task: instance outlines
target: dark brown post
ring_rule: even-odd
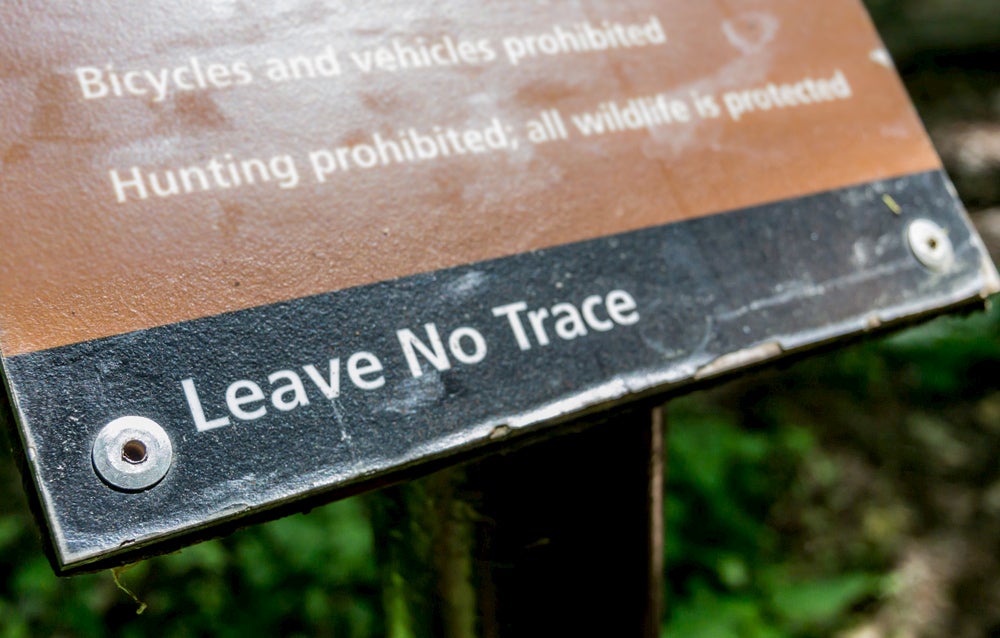
[[[618,413],[604,422],[442,472],[385,491],[374,497],[386,606],[387,633],[394,638],[436,636],[451,638],[574,635],[658,636],[662,606],[664,424],[661,410],[636,409]]]

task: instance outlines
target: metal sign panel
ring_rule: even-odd
[[[0,215],[5,229],[0,261],[0,337],[4,374],[58,569],[68,571],[125,561],[306,500],[364,489],[406,468],[476,449],[580,415],[919,315],[972,302],[998,289],[997,275],[966,218],[858,0],[718,2],[647,0],[529,3],[413,2],[116,3],[72,0],[41,12],[20,4],[5,6],[0,24]]]

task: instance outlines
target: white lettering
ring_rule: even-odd
[[[451,366],[446,353],[436,326],[432,323],[428,323],[423,327],[431,344],[430,348],[425,344],[409,329],[397,330],[397,337],[402,348],[412,376],[417,379],[425,373],[417,356],[417,351],[439,371],[449,370]]]
[[[239,419],[248,421],[262,418],[266,413],[266,408],[262,405],[254,409],[244,409],[248,404],[265,400],[265,395],[257,383],[247,380],[239,380],[231,384],[226,390],[226,402],[230,412]]]
[[[96,99],[104,97],[109,94],[109,87],[103,80],[103,74],[100,69],[93,67],[81,67],[76,69],[76,73],[84,99]]]
[[[379,359],[373,354],[368,352],[357,352],[349,358],[347,366],[348,370],[348,375],[353,384],[359,388],[365,390],[372,390],[377,389],[385,385],[385,376],[380,374],[383,370],[383,366]],[[364,377],[375,374],[379,374],[376,378],[367,379]]]
[[[300,377],[294,372],[290,370],[281,370],[269,375],[268,381],[272,386],[271,402],[278,410],[288,412],[302,406],[309,405],[309,400]],[[280,380],[287,380],[287,384],[274,388],[274,384]],[[289,394],[293,395],[289,398],[284,397]]]
[[[600,296],[594,295],[585,299],[581,307],[583,317],[587,324],[596,331],[605,332],[612,330],[615,324],[612,320],[599,320],[594,311],[596,307],[603,305],[604,301]]]
[[[232,421],[227,417],[221,417],[210,420],[207,419],[194,383],[194,379],[190,378],[181,382],[188,405],[197,430],[200,432],[206,431],[230,425]]]
[[[627,292],[622,290],[615,290],[608,294],[606,303],[609,315],[613,321],[623,326],[630,326],[636,324],[641,319],[637,311],[637,304],[633,297]]]
[[[554,319],[554,332],[560,339],[568,341],[588,336],[590,329],[597,332],[609,332],[617,326],[628,326],[636,324],[640,319],[635,299],[627,292],[622,290],[614,290],[604,296],[594,295],[587,296],[579,306],[566,302],[558,303],[549,308],[528,309],[527,303],[522,301],[493,308],[492,312],[495,317],[505,317],[520,349],[526,352],[534,346],[522,319],[522,313],[526,314],[535,343],[540,346],[549,346],[551,341],[545,320]]]
[[[334,358],[329,360],[329,381],[325,380],[314,365],[307,365],[302,367],[312,381],[320,390],[327,399],[332,400],[340,396],[340,362],[339,358]]]
[[[454,357],[460,362],[464,364],[471,365],[477,364],[485,359],[487,352],[487,345],[484,337],[480,332],[470,327],[462,327],[453,331],[449,338],[449,348]],[[473,348],[471,352],[467,352],[462,348],[464,339],[471,341]]]
[[[525,302],[519,302],[494,308],[493,307],[492,312],[495,317],[507,316],[508,320],[515,337],[516,342],[522,351],[526,351],[531,349],[531,345],[518,314],[525,311],[528,307]]]

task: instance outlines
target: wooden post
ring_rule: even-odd
[[[385,490],[373,498],[383,581],[387,632],[392,638],[480,638],[571,635],[659,636],[662,609],[664,425],[661,409],[631,409],[573,433],[505,452]]]

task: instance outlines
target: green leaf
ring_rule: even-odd
[[[799,626],[827,624],[864,599],[881,592],[881,578],[866,574],[846,574],[846,575],[806,582],[794,582],[790,580],[774,581],[770,597],[772,606],[776,614],[789,623]]]

